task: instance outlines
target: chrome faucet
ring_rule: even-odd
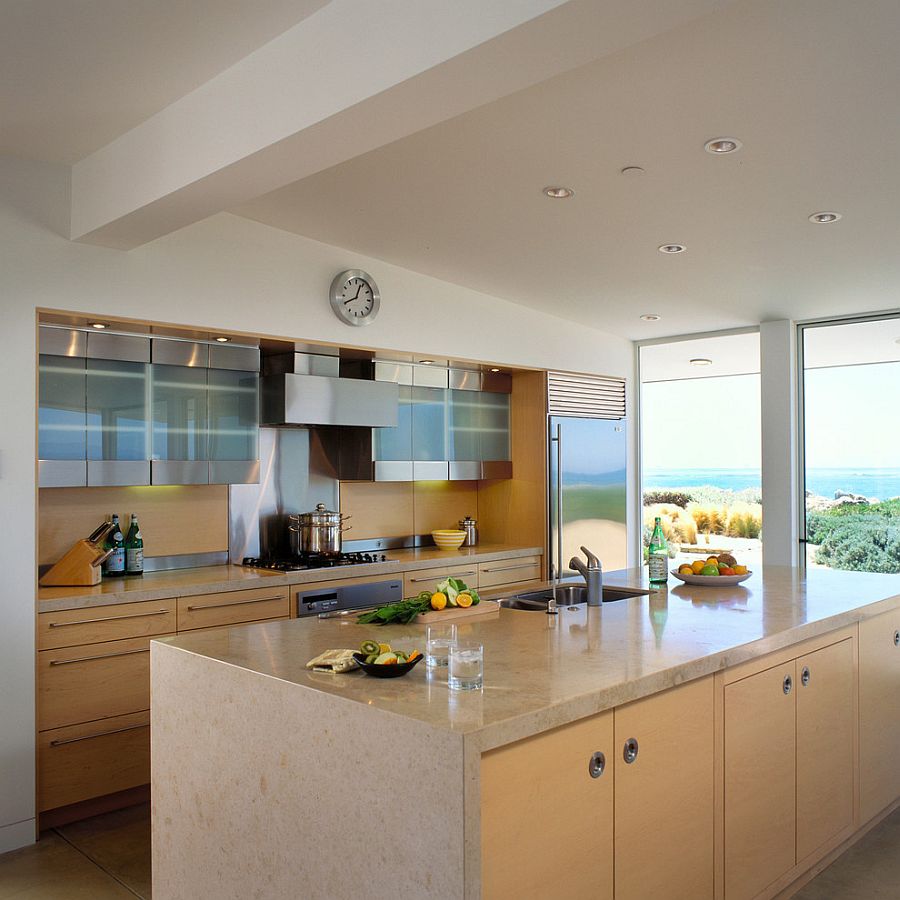
[[[579,572],[585,580],[587,587],[587,606],[601,606],[603,597],[602,574],[602,566],[598,557],[582,545],[581,550],[587,558],[587,567],[579,557],[573,557],[569,563],[569,567]]]

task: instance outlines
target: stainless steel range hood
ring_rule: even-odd
[[[339,357],[300,353],[289,353],[267,358],[261,382],[261,426],[317,426],[394,427],[398,424],[399,388],[397,384],[356,377],[340,377],[340,361]]]

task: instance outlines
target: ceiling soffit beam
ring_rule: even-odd
[[[365,0],[335,0],[215,78],[72,167],[70,238],[127,250],[479,106],[629,46],[728,4],[731,0],[577,0],[520,0],[488,5],[481,0],[395,0],[385,5]]]

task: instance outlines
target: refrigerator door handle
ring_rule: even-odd
[[[557,532],[557,555],[554,576],[557,582],[562,578],[563,536],[563,509],[562,486],[562,425],[560,422],[557,426],[557,476],[556,480]]]

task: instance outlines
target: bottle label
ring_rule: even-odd
[[[107,559],[107,572],[110,574],[121,574],[125,568],[125,553],[124,548],[118,546],[110,555]]]
[[[650,554],[648,559],[649,569],[649,578],[654,581],[667,580],[668,576],[668,556],[660,554]]]
[[[143,573],[143,548],[131,548],[126,551],[125,558],[125,567],[127,572],[132,573]]]

